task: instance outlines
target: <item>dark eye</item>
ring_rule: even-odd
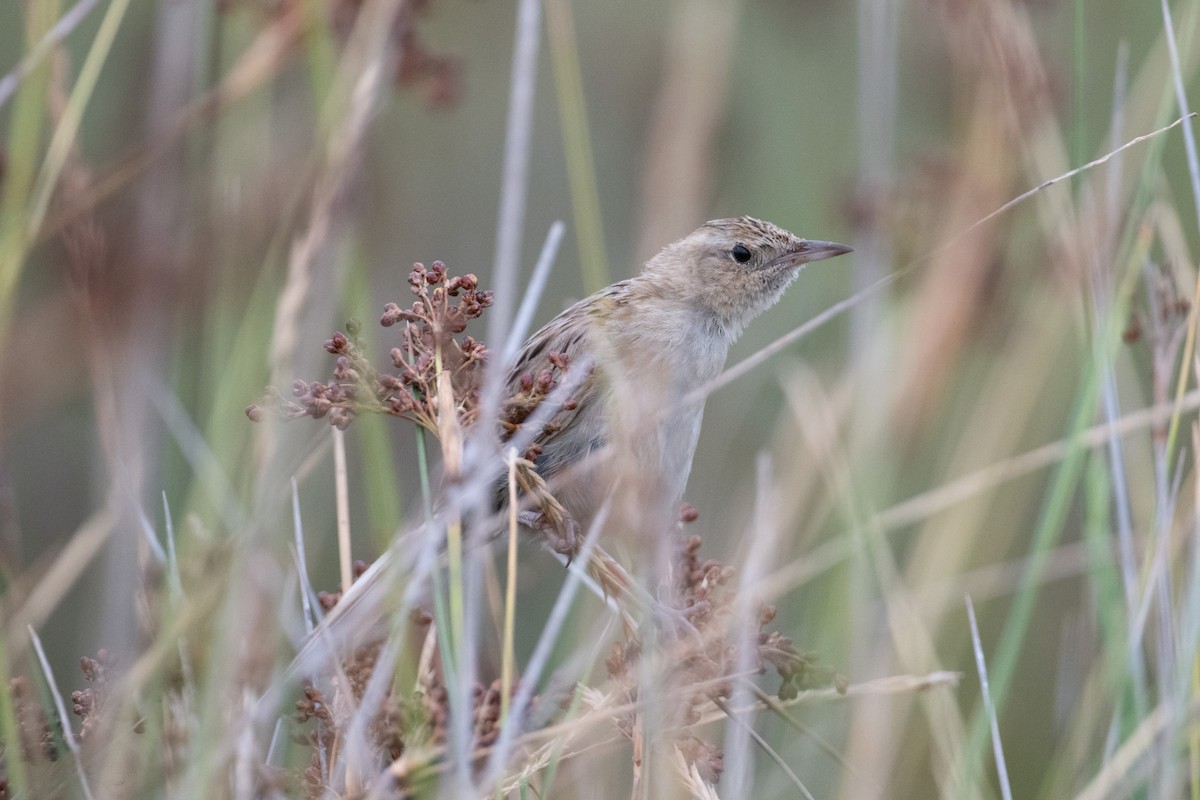
[[[739,242],[730,250],[730,254],[737,263],[744,264],[751,260],[752,254],[749,248]]]

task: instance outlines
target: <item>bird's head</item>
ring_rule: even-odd
[[[848,253],[853,248],[832,242],[803,239],[771,223],[750,217],[712,220],[686,237],[669,245],[647,263],[644,273],[669,294],[712,314],[732,338],[736,338],[752,319],[774,304],[807,263]]]

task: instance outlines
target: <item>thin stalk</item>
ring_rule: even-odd
[[[1192,800],[1200,800],[1200,726],[1193,722],[1189,725],[1188,742],[1188,753],[1190,784],[1190,796]],[[1193,659],[1191,674],[1191,684],[1192,696],[1200,696],[1200,657]]]
[[[495,300],[489,318],[487,341],[495,346],[504,341],[511,326],[520,257],[521,238],[526,208],[538,55],[540,47],[541,0],[519,0],[515,30],[503,172],[496,235],[492,282]],[[471,452],[484,451],[489,460],[499,453],[499,446],[492,426],[485,421],[498,419],[506,374],[504,359],[491,359],[487,367],[478,408],[478,418],[486,423],[474,426],[478,432],[473,438],[483,447],[470,447]],[[482,502],[477,495],[468,510]]]
[[[1180,53],[1176,38],[1174,25],[1169,3],[1165,0],[1161,0],[1160,5],[1162,11],[1164,30],[1176,99],[1181,116],[1191,117],[1186,84],[1182,71]],[[1193,194],[1197,227],[1200,231],[1200,155],[1198,155],[1194,132],[1190,124],[1184,123],[1183,132],[1189,177]],[[1190,49],[1195,32],[1193,28],[1187,28],[1187,39],[1184,43],[1185,53]]]
[[[859,168],[856,191],[865,202],[871,203],[895,181],[894,157],[897,120],[899,74],[898,53],[900,3],[887,0],[858,0],[857,7],[857,146]],[[868,213],[856,226],[853,243],[856,251],[853,268],[856,288],[863,288],[876,282],[892,265],[894,254],[882,215]],[[851,350],[858,358],[866,352],[880,315],[884,297],[874,297],[857,307],[851,321]],[[864,378],[869,378],[870,370],[863,370]]]
[[[463,566],[463,541],[461,521],[453,514],[447,525],[447,550],[450,614],[451,627],[449,632],[456,645],[456,651],[462,656],[462,638],[465,634],[465,612],[462,574]],[[440,376],[443,372],[441,349],[435,349],[435,373]]]
[[[162,490],[162,497],[164,516],[164,522],[167,544],[167,557],[171,590],[177,599],[183,597],[183,587],[176,547],[176,540],[172,516],[166,490]]]
[[[500,725],[503,726],[508,715],[511,690],[515,669],[514,638],[516,602],[517,556],[518,533],[517,512],[518,504],[516,478],[516,450],[511,448],[506,457],[508,464],[508,541],[502,650],[501,693]]]
[[[756,668],[757,620],[759,598],[755,590],[773,557],[777,557],[780,532],[779,505],[770,460],[766,453],[760,453],[756,463],[756,494],[749,547],[738,572],[738,584],[733,616],[729,623],[734,648],[734,673],[741,674],[752,672]],[[723,787],[732,797],[749,797],[754,795],[754,779],[753,760],[749,746],[752,739],[751,726],[740,719],[731,718],[732,725],[726,728],[723,751],[725,768]],[[736,707],[751,705],[751,693],[743,680],[734,684],[729,702]]]
[[[1073,40],[1072,57],[1073,78],[1072,83],[1072,117],[1070,146],[1069,150],[1071,163],[1081,163],[1085,157],[1086,147],[1086,119],[1084,111],[1084,82],[1087,75],[1086,68],[1086,55],[1087,47],[1085,25],[1085,0],[1073,0],[1072,13]]]
[[[359,430],[355,442],[361,452],[360,461],[362,467],[360,477],[367,500],[367,516],[373,544],[381,551],[386,548],[402,521],[401,487],[405,479],[398,471],[394,449],[390,434],[392,420],[380,414],[367,414],[357,418],[354,424]],[[360,252],[357,248],[346,281],[345,293],[347,306],[354,309],[368,308],[374,303],[370,294],[366,266]]]
[[[315,618],[310,598],[312,590],[307,570],[307,562],[299,503],[297,482],[294,476],[291,480],[294,542],[300,588],[302,611],[306,633],[311,635],[315,626]]]
[[[348,482],[344,431],[335,426],[331,426],[333,442],[337,537],[338,543],[341,586],[343,593],[348,592],[353,581],[352,573],[349,510]]]
[[[570,0],[546,0],[545,5],[549,43],[574,217],[581,272],[586,294],[596,292],[610,283],[608,264],[603,234],[603,224],[596,179],[595,162],[590,136],[578,48]]]
[[[16,709],[13,700],[10,665],[6,636],[0,636],[0,733],[3,737],[3,741],[10,743],[9,748],[13,753],[21,741]],[[8,788],[13,797],[29,797],[29,787],[27,766],[21,757],[11,757],[6,759],[5,767],[7,772]]]
[[[560,220],[556,220],[549,229],[533,273],[523,294],[522,301],[505,343],[503,354],[504,370],[509,369],[522,343],[525,339],[558,251],[565,229],[564,223]]]
[[[7,338],[16,285],[24,265],[29,243],[27,239],[27,209],[35,175],[34,168],[42,148],[42,131],[47,113],[50,68],[44,62],[31,70],[21,85],[13,108],[10,128],[6,142],[6,172],[0,190],[3,199],[0,205],[0,346]],[[51,29],[58,15],[59,3],[55,0],[26,5],[26,41],[31,50]]]
[[[43,648],[41,641],[32,625],[29,625],[28,631],[53,699],[62,729],[63,738],[72,755],[76,771],[83,792],[87,800],[95,800],[83,768],[82,755],[68,716],[62,696]],[[19,759],[19,753],[12,753],[8,761]],[[15,742],[20,740],[10,740]]]
[[[716,706],[723,711],[734,726],[742,730],[746,736],[756,744],[785,774],[803,798],[807,800],[815,800],[815,798],[783,758],[766,741],[760,734],[738,716],[742,712],[735,711],[723,700],[714,694],[711,699]]]
[[[521,0],[518,6],[504,157],[504,166],[498,217],[493,271],[494,305],[489,315],[488,342],[501,342],[512,318],[528,186],[537,64],[540,40],[541,3],[537,0]]]
[[[964,596],[968,615],[973,649],[981,687],[981,695],[987,714],[992,742],[995,764],[1003,800],[1012,800],[1012,792],[1002,745],[995,705],[992,699],[989,688],[986,661],[974,608],[969,594]]]
[[[596,515],[575,561],[573,562],[528,663],[526,670],[510,709],[510,714],[500,732],[479,785],[488,786],[496,782],[501,771],[507,762],[535,689],[548,662],[586,573],[584,565],[588,564],[607,519],[610,505],[606,502]]]
[[[319,0],[304,0],[299,5],[303,20],[304,41],[314,102],[319,103],[330,94],[332,87],[332,78],[336,70],[337,58],[335,45],[330,29],[328,8]]]
[[[101,22],[100,26],[69,97],[60,122],[54,132],[33,193],[25,231],[26,241],[33,239],[41,225],[53,191],[68,157],[75,144],[84,111],[92,96],[101,71],[109,55],[118,30],[131,0],[113,0]]]
[[[1003,707],[1016,670],[1018,658],[1028,632],[1044,571],[1051,551],[1063,533],[1065,520],[1081,475],[1087,449],[1081,438],[1088,420],[1093,418],[1098,398],[1098,383],[1094,363],[1088,363],[1084,370],[1082,390],[1077,399],[1068,429],[1068,449],[1053,476],[1035,529],[1027,568],[1022,576],[1006,623],[997,646],[992,675],[992,697],[996,707]],[[977,714],[970,729],[960,790],[967,790],[973,786],[989,727],[986,714]]]
[[[1139,265],[1140,239],[1130,237],[1127,229],[1123,248],[1117,245],[1120,238],[1119,182],[1125,159],[1118,157],[1113,159],[1107,181],[1104,221],[1107,226],[1104,251],[1112,254],[1113,269],[1126,265],[1120,287],[1114,285],[1114,275],[1106,268],[1109,262],[1094,267],[1090,282],[1093,311],[1092,357],[1100,368],[1101,411],[1112,432],[1107,441],[1107,460],[1111,475],[1109,486],[1094,488],[1104,495],[1096,501],[1107,506],[1111,493],[1116,517],[1117,549],[1124,600],[1120,624],[1113,618],[1116,611],[1107,599],[1112,598],[1100,572],[1092,570],[1091,575],[1101,625],[1116,636],[1105,638],[1109,642],[1122,642],[1123,657],[1127,663],[1128,678],[1121,678],[1115,667],[1108,669],[1119,697],[1125,691],[1130,691],[1134,714],[1140,718],[1147,710],[1146,665],[1138,640],[1129,637],[1137,604],[1137,562],[1133,539],[1133,527],[1123,446],[1116,430],[1121,411],[1116,376],[1115,328],[1127,317],[1131,295]],[[1118,49],[1110,124],[1110,147],[1115,148],[1126,109],[1127,47]],[[1111,526],[1106,526],[1088,538],[1108,537]],[[1121,714],[1123,702],[1117,702],[1114,715]],[[1094,546],[1107,552],[1107,546],[1097,540]],[[1122,253],[1129,254],[1122,263]],[[1086,485],[1095,486],[1096,480]]]
[[[99,0],[80,0],[64,14],[52,28],[27,53],[15,67],[0,80],[0,108],[4,105],[15,92],[21,82],[34,68],[38,66],[51,50],[73,32],[80,23],[86,19],[99,3]]]
[[[576,685],[576,690],[572,692],[571,702],[563,715],[564,723],[575,720],[583,700],[584,694],[580,687],[589,685],[594,666],[600,661],[599,654],[602,647],[609,640],[607,634],[612,621],[611,617],[601,635],[594,637],[594,645],[589,657],[583,660],[585,667]],[[555,743],[545,770],[545,778],[541,785],[542,797],[554,797],[551,791],[562,756],[562,751],[568,741],[568,736],[558,736],[553,738]]]
[[[999,216],[1049,187],[1103,164],[1124,151],[1142,143],[1151,140],[1197,116],[1196,112],[1190,112],[1148,133],[1135,137],[1112,151],[1079,167],[1070,170],[1056,177],[1046,180],[1029,190],[1013,198],[965,228],[933,251],[938,252],[947,248],[978,227]],[[1148,158],[1148,163],[1154,159]]]
[[[1193,519],[1191,526],[1189,570],[1182,583],[1185,588],[1181,600],[1182,612],[1180,616],[1182,620],[1178,651],[1183,662],[1178,671],[1180,676],[1179,685],[1174,688],[1174,695],[1182,706],[1200,694],[1200,660],[1197,656],[1197,642],[1200,638],[1200,535],[1200,519]],[[1200,799],[1200,727],[1195,719],[1185,720],[1190,794],[1192,800]],[[1200,425],[1193,422],[1191,431],[1192,453],[1200,452]],[[1200,476],[1193,470],[1194,489],[1200,489]]]
[[[437,638],[447,676],[455,672],[456,659],[450,636],[446,635],[450,629],[448,612],[445,605],[446,601],[441,583],[441,570],[436,567],[430,571],[434,587],[435,621],[438,626],[439,634]],[[436,536],[435,523],[432,511],[432,500],[425,429],[416,425],[416,441],[418,472],[425,518],[425,536]],[[448,686],[453,684],[447,679]]]

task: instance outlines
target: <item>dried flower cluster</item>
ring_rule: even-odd
[[[498,678],[485,687],[479,683],[473,689],[474,719],[473,741],[476,749],[489,747],[495,743],[500,733],[500,717],[502,694],[502,682]],[[439,675],[430,675],[425,685],[422,701],[431,729],[431,743],[442,744],[446,742],[449,719],[449,695]],[[510,696],[517,691],[518,685],[514,684]]]
[[[301,778],[307,798],[327,798],[331,778],[332,756],[342,742],[353,711],[347,713],[346,709],[357,709],[361,704],[374,671],[382,648],[382,641],[374,641],[359,647],[341,662],[341,666],[332,679],[332,698],[310,681],[305,681],[302,696],[296,701],[294,719],[300,726],[313,721],[312,730],[298,731],[293,737],[297,742],[311,748],[309,762]],[[383,757],[392,760],[400,758],[406,748],[406,731],[414,724],[409,719],[420,716],[415,702],[405,703],[389,690],[373,714],[367,730],[371,743]],[[340,600],[342,592],[318,592],[318,599],[325,612],[331,612]],[[353,566],[354,580],[360,578],[370,566],[364,561],[356,561]]]
[[[89,686],[82,690],[73,691],[71,695],[73,713],[81,719],[81,726],[78,738],[83,742],[100,725],[108,678],[108,670],[110,666],[110,659],[106,650],[102,649],[97,652],[96,658],[82,657],[80,661],[80,668]]]
[[[440,437],[445,429],[440,423],[444,408],[453,408],[458,430],[474,424],[489,350],[472,336],[462,336],[470,321],[479,318],[493,302],[492,292],[479,290],[475,274],[449,275],[445,263],[436,260],[429,268],[415,262],[407,280],[416,299],[406,309],[393,302],[386,303],[380,323],[385,329],[400,325],[401,343],[389,351],[390,364],[380,369],[372,365],[360,336],[361,324],[354,319],[325,342],[325,349],[338,358],[330,382],[294,381],[290,399],[269,386],[261,404],[246,407],[246,415],[255,422],[264,418],[264,406],[277,409],[286,420],[300,417],[327,418],[333,426],[344,429],[361,413],[384,413],[412,421]],[[527,505],[536,510],[527,526],[556,552],[573,557],[580,543],[578,524],[552,494],[536,467],[544,439],[557,432],[562,423],[553,417],[542,421],[540,430],[525,442],[517,467],[516,482]],[[567,352],[549,352],[538,368],[510,375],[499,411],[498,434],[502,442],[511,441],[539,407],[556,390],[571,364]],[[569,412],[579,407],[573,396],[563,399],[560,410]],[[505,488],[499,485],[495,500],[503,506]]]
[[[377,663],[382,643],[375,642],[358,648],[342,662],[342,670],[333,678],[332,697],[310,682],[305,683],[302,696],[296,701],[294,719],[298,726],[313,722],[312,729],[296,731],[293,738],[296,742],[310,748],[309,762],[300,777],[307,798],[325,798],[331,783],[334,757],[344,740],[353,711],[359,707]],[[399,759],[406,749],[407,732],[412,725],[411,720],[416,703],[405,704],[390,690],[376,708],[366,729],[371,745],[388,761]]]
[[[78,731],[62,730],[57,724],[53,725],[26,676],[15,676],[9,684],[20,741],[19,757],[32,764],[57,760],[59,753],[56,737],[73,737],[82,747],[85,755],[101,752],[107,743],[108,732],[105,727],[113,721],[109,707],[114,661],[108,651],[101,648],[94,657],[83,656],[78,663],[87,687],[70,692],[71,711],[80,721]],[[188,731],[187,710],[173,676],[163,695],[163,725],[158,730],[164,778],[176,776],[187,766],[188,746]],[[6,760],[19,754],[0,739],[0,800],[7,798]],[[145,730],[141,719],[134,722],[131,731],[140,734]]]
[[[309,763],[301,778],[307,798],[325,798],[330,784],[331,759],[344,735],[351,714],[335,712],[322,690],[310,683],[306,683],[301,698],[296,702],[294,720],[301,725],[314,721],[313,729],[295,734],[296,741],[311,748]],[[371,719],[367,732],[371,742],[386,759],[393,760],[400,758],[405,749],[408,712],[389,691]],[[339,685],[334,691],[347,690],[358,706],[375,667],[380,650],[380,643],[360,648],[345,663],[345,686]]]
[[[293,738],[311,749],[309,762],[301,777],[306,797],[326,798],[331,779],[331,755],[338,752],[353,712],[361,705],[381,652],[382,642],[376,641],[360,647],[342,661],[329,690],[323,691],[309,681],[305,683],[301,697],[296,701],[294,719],[300,725],[313,724],[310,729],[297,732]],[[449,695],[439,671],[435,668],[423,673],[415,690],[409,695],[399,694],[395,685],[390,688],[374,712],[367,731],[371,742],[383,759],[380,768],[400,758],[409,748],[445,745],[449,721]],[[500,731],[502,683],[497,679],[488,685],[477,685],[474,690],[474,748],[486,748],[495,743]],[[319,596],[326,611],[332,610],[340,599],[341,592],[320,592]],[[421,630],[433,621],[426,614],[414,613],[413,624]],[[355,562],[356,578],[361,576],[367,565]],[[539,696],[533,696],[531,706],[538,708]],[[510,696],[520,688],[516,682],[510,689]]]
[[[335,332],[324,344],[325,350],[337,357],[331,381],[323,382],[294,381],[290,399],[270,386],[261,404],[247,407],[247,416],[255,422],[263,418],[264,407],[276,407],[285,419],[304,417],[326,420],[343,430],[361,413],[379,413],[409,419],[437,435],[440,406],[438,370],[449,374],[453,406],[461,428],[474,423],[489,348],[471,336],[462,336],[469,322],[482,316],[493,303],[493,292],[479,290],[475,274],[449,275],[445,263],[435,260],[429,268],[416,262],[407,280],[416,299],[406,309],[393,302],[386,303],[380,322],[385,329],[400,325],[401,343],[389,350],[390,365],[379,370],[371,363],[360,335],[361,324],[351,319],[344,332]],[[545,370],[516,374],[502,403],[499,422],[501,439],[508,441],[557,387],[571,364],[567,353],[549,353]],[[524,448],[523,489],[536,495],[529,483],[535,476],[531,469],[542,451],[536,438]],[[559,423],[552,420],[543,423],[542,434],[553,433]],[[562,410],[571,411],[577,406],[574,398],[565,399]]]
[[[400,758],[409,746],[438,746],[446,744],[449,721],[449,695],[438,674],[431,673],[422,679],[419,689],[409,698],[399,698],[392,692],[388,693],[367,729],[372,743],[387,760],[394,761]],[[314,729],[297,737],[297,741],[312,748],[309,766],[303,771],[302,782],[308,798],[326,798],[330,782],[330,755],[336,752],[350,714],[336,712],[321,691],[308,683],[296,704],[295,720],[301,724],[314,721]],[[487,686],[477,685],[473,693],[474,713],[473,749],[478,750],[495,744],[500,732],[502,686],[498,679]],[[349,691],[356,701],[360,701],[375,665],[380,650],[377,644],[359,650],[344,663]],[[533,707],[537,707],[538,697],[533,697]]]
[[[48,717],[37,701],[36,694],[28,679],[22,676],[16,676],[10,680],[9,689],[19,733],[19,756],[27,761],[56,760],[58,756],[58,751]],[[0,741],[0,751],[6,759],[16,756],[9,744]],[[0,772],[0,787],[4,786],[5,778]]]
[[[378,412],[409,419],[436,433],[438,429],[439,399],[438,373],[443,370],[450,376],[453,404],[463,426],[474,420],[487,349],[471,336],[460,337],[470,320],[477,318],[492,304],[492,292],[478,290],[475,275],[448,276],[444,263],[436,260],[428,270],[421,262],[414,264],[408,280],[415,299],[407,310],[388,302],[379,324],[388,328],[403,322],[401,343],[389,351],[391,370],[378,370],[371,364],[359,335],[362,326],[352,319],[344,332],[336,332],[325,343],[325,349],[337,358],[332,380],[326,383],[295,380],[290,399],[269,388],[264,403],[278,406],[285,418],[310,417],[315,419],[328,418],[333,425],[344,429],[359,413]],[[262,409],[255,404],[246,409],[251,420],[261,419]]]
[[[342,593],[340,590],[331,592],[322,590],[317,592],[317,599],[322,609],[325,613],[329,613],[341,599]],[[352,579],[356,580],[362,576],[369,568],[369,564],[362,560],[355,560],[352,565]]]
[[[428,46],[418,33],[417,18],[429,9],[432,0],[411,0],[402,5],[390,35],[392,42],[400,56],[392,78],[393,84],[399,89],[419,92],[426,106],[431,109],[444,109],[455,106],[462,93],[462,64],[459,58],[437,53]],[[240,7],[250,8],[271,19],[291,25],[310,18],[316,5],[309,9],[302,0],[219,0],[217,9],[226,14]],[[363,0],[326,0],[326,19],[341,42],[348,41],[363,4]]]
[[[685,727],[700,721],[702,707],[709,701],[725,701],[732,695],[738,648],[745,637],[737,628],[734,613],[737,596],[731,584],[735,569],[710,559],[702,562],[699,557],[700,536],[686,538],[679,556],[678,609],[686,623],[663,634],[651,656],[664,668],[659,671],[665,686],[676,687],[687,695],[680,718],[672,722]],[[800,691],[833,685],[844,693],[847,683],[829,667],[818,664],[814,655],[798,652],[790,638],[766,628],[775,617],[776,608],[763,604],[757,613],[753,667],[761,674],[765,672],[768,664],[774,667],[782,680],[777,693],[782,700],[796,697]],[[630,702],[636,701],[636,663],[648,656],[639,637],[615,643],[605,665],[610,675],[623,683]],[[675,743],[689,763],[694,764],[705,781],[715,782],[723,769],[721,749],[685,732]],[[626,732],[631,733],[632,720],[625,720]]]

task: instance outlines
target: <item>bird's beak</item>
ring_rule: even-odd
[[[851,247],[834,242],[813,240],[804,240],[799,253],[803,255],[806,262],[821,260],[849,253],[853,251]]]
[[[815,240],[802,240],[796,248],[775,258],[768,266],[790,266],[797,267],[810,262],[826,259],[852,252],[854,248],[834,242]]]

